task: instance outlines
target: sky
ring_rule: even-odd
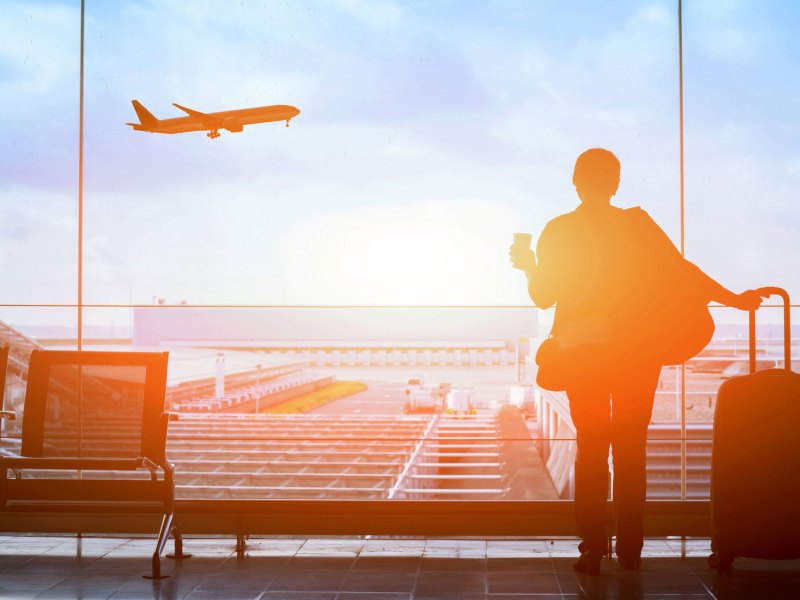
[[[158,296],[168,302],[258,304],[527,304],[524,277],[509,267],[507,253],[514,231],[540,233],[547,221],[577,205],[570,172],[578,154],[589,147],[608,147],[622,160],[622,181],[615,204],[643,207],[680,243],[677,2],[441,1],[337,0],[305,2],[119,1],[86,0],[84,301],[90,303],[148,303]],[[733,290],[781,284],[800,298],[800,212],[796,190],[800,182],[799,5],[773,0],[755,3],[731,1],[684,2],[684,69],[686,173],[686,256]],[[0,1],[0,123],[0,239],[6,303],[70,303],[76,300],[79,1]],[[303,111],[287,129],[280,123],[256,125],[211,141],[201,132],[170,136],[131,131],[134,97],[160,118],[182,116],[172,102],[207,112],[273,104],[292,104]]]

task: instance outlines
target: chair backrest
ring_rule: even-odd
[[[166,423],[162,416],[164,410],[168,356],[168,352],[121,352],[33,350],[30,360],[23,418],[21,454],[30,457],[96,457],[125,458],[146,457],[158,463],[164,458]]]
[[[0,410],[4,410],[5,389],[7,370],[10,346],[2,346],[0,349]]]
[[[2,346],[0,349],[0,411],[5,411],[5,397],[6,379],[10,346]],[[3,416],[0,420],[0,440],[2,437],[3,431],[6,427],[5,420],[5,412]]]

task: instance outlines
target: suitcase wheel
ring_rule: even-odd
[[[713,553],[707,558],[709,567],[717,571],[721,575],[731,575],[732,566],[733,564],[733,558],[723,557],[716,553]]]

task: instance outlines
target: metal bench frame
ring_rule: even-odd
[[[33,350],[30,361],[23,419],[21,457],[0,456],[0,512],[48,516],[55,532],[82,532],[79,515],[98,518],[103,514],[163,513],[155,551],[152,557],[152,571],[148,578],[161,579],[160,556],[170,535],[174,538],[176,558],[188,558],[182,551],[182,538],[175,519],[174,482],[174,467],[166,459],[165,450],[169,421],[178,416],[164,411],[168,352],[117,352]],[[50,371],[52,366],[101,367],[135,366],[145,368],[144,393],[139,456],[131,458],[115,458],[110,447],[108,457],[45,457],[45,423]],[[137,480],[23,477],[25,469],[77,471],[133,471],[147,468],[150,478]],[[0,352],[0,371],[2,367],[3,356]],[[129,533],[122,528],[118,533]],[[15,477],[8,477],[11,470]]]

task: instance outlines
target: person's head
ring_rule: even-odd
[[[613,153],[605,149],[593,148],[582,153],[576,160],[573,177],[573,183],[582,202],[588,204],[608,204],[612,196],[616,194],[620,180],[620,162]]]

